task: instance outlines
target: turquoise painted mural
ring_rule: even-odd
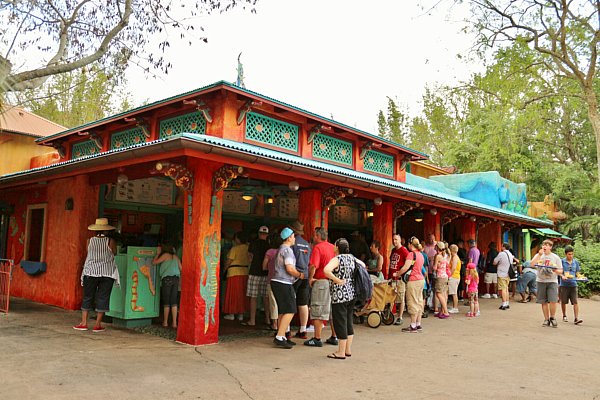
[[[218,281],[217,271],[220,255],[220,241],[216,231],[212,235],[206,236],[204,240],[203,253],[204,266],[201,268],[200,289],[200,296],[205,302],[205,318],[204,333],[206,334],[210,325],[215,325],[215,312],[217,295]]]

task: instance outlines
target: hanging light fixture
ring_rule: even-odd
[[[435,208],[434,208],[430,209],[431,216],[432,215],[436,215],[438,212],[439,211]]]
[[[299,182],[294,180],[289,182],[288,186],[291,191],[298,191],[300,186]]]
[[[376,197],[373,201],[376,206],[380,206],[381,205],[383,201],[381,197]]]
[[[247,191],[242,194],[242,199],[246,201],[248,201],[252,200],[254,196],[253,195],[251,192],[247,192]]]
[[[478,219],[474,216],[471,216],[470,219],[473,223],[474,222]]]
[[[368,211],[367,213],[367,217],[369,218],[373,217],[374,214],[373,211]]]
[[[119,185],[123,185],[128,182],[128,176],[123,173],[120,173],[117,178],[117,184]]]
[[[266,200],[267,205],[268,204],[272,204],[274,203],[274,199],[272,197],[268,197]]]
[[[420,211],[414,213],[415,222],[422,222],[423,220],[423,213]]]

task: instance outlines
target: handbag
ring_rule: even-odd
[[[412,264],[409,268],[402,276],[402,278],[403,282],[407,283],[409,282],[413,267],[416,261],[416,256],[415,252],[411,252],[413,253],[413,259]]]

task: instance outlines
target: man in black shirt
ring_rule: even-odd
[[[242,325],[252,326],[256,326],[256,317],[257,301],[258,297],[262,297],[265,310],[265,320],[268,325],[270,322],[267,310],[268,310],[267,283],[267,279],[268,271],[262,269],[262,265],[265,254],[269,247],[267,239],[269,232],[268,226],[260,226],[258,233],[258,238],[250,243],[248,249],[249,257],[251,261],[249,272],[247,291],[247,295],[250,299],[250,318],[247,322],[243,322]]]

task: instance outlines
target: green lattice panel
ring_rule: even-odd
[[[92,140],[89,140],[73,144],[72,149],[72,159],[80,158],[80,157],[97,154],[100,151],[96,145]]]
[[[139,144],[145,142],[145,137],[142,128],[137,127],[131,129],[116,133],[112,135],[111,140],[111,149],[117,149],[124,148]]]
[[[246,116],[246,126],[245,137],[250,140],[289,150],[298,151],[298,142],[299,130],[297,126],[264,116],[250,111]]]
[[[390,155],[376,151],[370,150],[366,154],[364,160],[364,168],[365,170],[389,176],[394,177],[394,157]]]
[[[199,111],[194,112],[171,118],[160,121],[160,139],[167,138],[182,133],[189,133],[204,134],[206,131],[206,122],[203,116]]]
[[[353,147],[352,143],[341,140],[322,134],[315,135],[313,142],[313,157],[346,165],[352,166],[353,162],[353,155],[352,153]]]

